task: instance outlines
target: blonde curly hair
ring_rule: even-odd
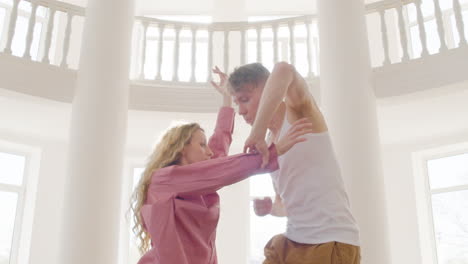
[[[143,225],[143,220],[140,211],[146,200],[149,187],[153,173],[157,170],[169,166],[179,164],[182,154],[183,147],[191,142],[192,135],[198,130],[202,130],[199,124],[195,123],[189,123],[191,124],[180,125],[169,129],[164,135],[153,151],[149,158],[145,169],[139,182],[134,191],[132,196],[130,209],[132,213],[134,222],[132,229],[139,243],[138,247],[141,254],[143,254],[150,249],[151,239],[153,239]]]

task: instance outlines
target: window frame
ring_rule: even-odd
[[[468,142],[445,146],[433,149],[429,149],[413,153],[412,157],[413,161],[413,168],[415,184],[416,207],[417,211],[421,257],[422,263],[429,264],[439,264],[437,252],[437,246],[432,205],[432,196],[436,194],[446,193],[455,191],[468,190],[468,184],[454,186],[441,188],[431,189],[429,179],[428,162],[431,160],[448,157],[460,155],[468,153]]]
[[[13,193],[18,194],[12,241],[11,246],[9,264],[24,264],[29,263],[30,248],[32,235],[37,186],[40,157],[40,149],[30,146],[14,143],[0,139],[0,152],[24,157],[23,180],[21,185],[17,185],[0,183],[0,192]]]

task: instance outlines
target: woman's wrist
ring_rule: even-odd
[[[226,107],[232,107],[232,97],[230,96],[223,96],[223,106]]]

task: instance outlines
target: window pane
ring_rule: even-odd
[[[0,41],[3,37],[3,31],[5,22],[5,18],[6,12],[5,8],[1,8],[0,6]],[[2,47],[0,47],[0,48],[4,48]]]
[[[287,219],[284,217],[276,217],[269,215],[262,217],[256,215],[253,209],[253,203],[251,200],[250,205],[250,264],[262,263],[264,258],[263,249],[266,243],[275,235],[282,233],[284,233]],[[267,196],[274,197],[275,193],[270,174],[255,175],[249,179],[250,185],[250,195],[252,198],[257,197],[262,197]]]
[[[25,157],[23,156],[0,152],[0,183],[4,184],[17,185],[21,185],[23,181],[24,168],[25,164]]]
[[[250,264],[258,264],[263,263],[264,257],[264,247],[269,240],[275,235],[282,233],[284,233],[286,225],[286,217],[276,217],[269,215],[262,217],[256,216],[253,209],[253,202],[250,202],[250,256]]]
[[[192,66],[191,68],[192,48],[192,35],[191,31],[187,30],[182,30],[180,31],[179,54],[178,71],[177,76],[178,74],[179,81],[189,81],[191,77],[191,72]]]
[[[438,264],[463,264],[468,263],[468,194],[468,190],[460,191],[433,195],[432,199],[435,237],[437,246]]]
[[[196,36],[197,40],[196,51],[196,65],[195,69],[196,79],[199,82],[204,82],[207,80],[208,70],[207,72],[208,62],[208,31],[206,30],[201,30],[197,32]]]
[[[26,47],[26,43],[25,41],[27,33],[28,27],[28,23],[29,18],[21,16],[18,16],[16,23],[15,33],[13,38],[12,45],[12,51],[13,55],[18,56],[22,56]]]
[[[460,155],[454,156],[431,160],[429,160],[427,164],[428,168],[428,172],[431,190],[432,189],[442,188],[460,185],[468,185],[468,153]]]
[[[0,264],[6,264],[10,263],[10,259],[12,242],[14,230],[17,202],[17,193],[0,192],[0,247]]]
[[[134,168],[133,173],[133,183],[132,192],[138,184],[143,172],[144,172],[144,168]]]
[[[257,175],[249,178],[250,188],[250,196],[253,197],[261,197],[268,196],[273,197],[275,196],[275,192],[273,186],[271,176],[268,174],[260,174],[262,175]]]
[[[438,52],[440,45],[440,39],[438,35],[438,33],[437,24],[435,19],[433,19],[426,22],[425,21],[425,26],[427,42],[427,47],[430,54],[434,54]]]

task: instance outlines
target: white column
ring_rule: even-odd
[[[376,109],[376,100],[371,81],[371,67],[365,20],[363,0],[344,1],[338,0],[318,0],[318,7],[321,56],[321,74],[320,79],[323,109],[333,140],[333,144],[339,160],[350,200],[352,211],[359,225],[361,238],[362,264],[386,264],[390,263],[386,216],[386,207],[383,184],[383,175],[381,169],[379,136]]]
[[[121,210],[120,197],[122,181],[122,172],[127,122],[131,33],[134,14],[134,0],[88,0],[76,89],[73,100],[70,132],[68,164],[64,204],[64,215],[61,236],[61,263],[74,264],[118,264],[119,227],[121,219]]]
[[[220,191],[221,203],[221,208],[220,218],[217,231],[217,249],[218,263],[246,263],[249,257],[249,250],[250,246],[249,237],[249,214],[250,210],[249,205],[249,181],[243,181],[232,186],[224,188]],[[235,1],[229,0],[215,0],[213,3],[213,22],[222,22],[247,21],[246,0]],[[229,56],[228,75],[234,68],[239,66],[247,61],[247,55],[246,51],[247,45],[247,32],[242,30],[235,32],[231,31],[229,39]],[[223,45],[213,45],[212,51],[213,57],[213,67],[217,64],[219,66],[223,65],[220,60],[216,60],[216,58],[222,58],[224,53]],[[219,38],[215,35],[214,44],[218,43],[222,43],[221,34],[217,33]],[[231,245],[243,245],[233,250]],[[218,76],[214,76],[214,80],[218,80]],[[235,229],[231,228],[234,226],[238,227]]]

